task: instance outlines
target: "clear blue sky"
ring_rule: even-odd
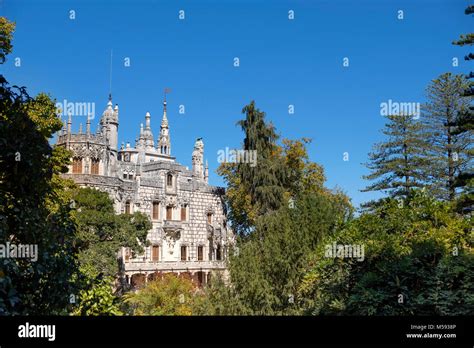
[[[106,105],[109,88],[110,49],[113,49],[113,101],[120,106],[119,142],[130,140],[133,145],[146,111],[152,114],[152,127],[156,138],[162,113],[162,97],[165,86],[173,89],[168,99],[173,153],[182,164],[190,166],[193,144],[197,137],[204,137],[205,154],[210,166],[212,184],[223,185],[222,179],[216,174],[218,149],[240,146],[243,136],[234,123],[242,117],[241,108],[253,99],[275,125],[282,136],[291,138],[310,137],[314,142],[308,147],[311,159],[325,166],[328,187],[338,186],[350,195],[356,205],[377,195],[359,192],[367,183],[360,177],[368,172],[363,165],[373,143],[383,140],[380,130],[384,122],[380,112],[380,103],[388,100],[424,102],[424,88],[429,81],[444,72],[464,73],[470,69],[462,58],[469,50],[450,44],[462,33],[472,31],[473,18],[463,14],[468,1],[442,0],[276,1],[171,1],[48,1],[2,0],[0,4],[0,13],[18,24],[14,39],[14,51],[1,69],[10,83],[26,86],[32,96],[43,90],[58,100],[96,102],[96,114],[101,114]],[[76,117],[73,129],[81,122],[85,124],[85,117]],[[240,57],[240,68],[233,67],[233,57]],[[288,20],[288,10],[295,10],[295,20]],[[14,57],[21,57],[21,67],[14,67]],[[452,57],[459,57],[459,67],[452,67]],[[288,115],[288,104],[295,105],[295,114]],[[404,10],[404,20],[397,19],[397,10]],[[178,113],[179,104],[185,105],[185,116]],[[349,67],[343,68],[343,57],[349,57]],[[185,10],[185,21],[178,18],[179,10]],[[76,12],[75,20],[68,19],[70,9]],[[130,58],[131,67],[124,67],[125,56]],[[349,152],[349,161],[343,161],[343,152]]]

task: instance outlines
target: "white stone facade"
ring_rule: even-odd
[[[148,112],[145,117],[145,127],[141,126],[139,135],[134,148],[128,143],[117,150],[119,106],[112,107],[112,102],[110,97],[107,107],[103,114],[96,134],[91,134],[88,120],[85,134],[71,134],[71,117],[59,137],[57,143],[70,149],[74,153],[69,173],[64,176],[72,178],[79,186],[92,187],[108,192],[113,201],[116,213],[131,213],[138,211],[150,216],[153,226],[147,235],[150,244],[142,255],[134,255],[124,247],[119,256],[121,261],[124,278],[132,287],[167,272],[190,275],[191,279],[201,285],[208,281],[212,272],[226,272],[226,261],[230,247],[234,242],[234,236],[226,221],[225,207],[222,200],[225,189],[208,185],[208,168],[204,164],[204,145],[201,139],[197,139],[192,155],[193,170],[180,165],[171,154],[171,144],[165,99],[163,116],[156,148],[151,127],[151,116]]]

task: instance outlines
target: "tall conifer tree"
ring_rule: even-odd
[[[421,125],[412,115],[388,115],[387,122],[382,132],[387,136],[386,140],[375,145],[373,150],[369,155],[369,161],[366,165],[372,172],[363,178],[374,181],[374,182],[362,191],[381,191],[387,193],[390,197],[403,198],[407,198],[412,188],[422,187],[425,179],[421,168],[425,162],[424,153],[424,143],[420,137]]]
[[[472,165],[472,157],[469,153],[472,149],[472,132],[459,132],[459,121],[467,111],[469,106],[469,99],[462,97],[468,85],[463,75],[453,75],[447,72],[431,82],[427,88],[428,101],[422,109],[422,120],[424,128],[424,137],[428,151],[429,159],[429,165],[425,167],[425,173],[429,178],[429,185],[433,193],[439,198],[453,201],[456,197],[456,178]]]

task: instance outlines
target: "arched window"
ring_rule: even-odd
[[[95,174],[98,175],[99,173],[99,163],[100,163],[99,159],[93,158],[91,160],[91,174]]]
[[[212,224],[212,216],[213,214],[209,212],[208,214],[207,212],[207,222],[208,224]]]
[[[167,177],[167,185],[168,187],[172,187],[173,185],[173,178],[172,174],[168,174]]]
[[[220,260],[218,261],[222,260],[222,248],[220,244],[217,246],[216,253],[216,260]]]
[[[74,157],[73,160],[73,172],[74,174],[78,173],[82,173],[82,158],[80,157]]]

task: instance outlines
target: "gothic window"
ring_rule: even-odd
[[[99,159],[93,158],[91,161],[91,174],[95,174],[98,175],[99,173]]]
[[[212,224],[212,213],[207,213],[207,222],[208,224]]]
[[[159,261],[159,246],[157,245],[153,245],[152,248],[152,261]]]
[[[203,261],[203,253],[204,249],[203,251],[204,247],[202,246],[198,246],[198,261]]]
[[[152,207],[152,219],[154,220],[158,220],[159,218],[159,202],[153,202]]]
[[[128,178],[129,180],[133,180],[133,174],[128,174]]]
[[[222,260],[222,249],[221,245],[218,245],[217,249],[216,250],[216,260],[220,260],[218,261]]]
[[[187,246],[181,246],[181,261],[186,261],[187,259]]]
[[[181,208],[181,221],[186,221],[187,217],[187,206],[185,205],[184,204]]]
[[[73,160],[73,174],[82,173],[82,158],[78,157],[74,157]]]
[[[128,176],[125,172],[123,175],[123,179],[127,179]]]
[[[172,208],[171,206],[167,206],[166,209],[166,219],[168,220],[172,220]]]
[[[167,146],[164,146],[164,153],[167,154]]]
[[[131,214],[131,208],[130,201],[126,201],[125,206],[125,214]]]
[[[168,174],[167,177],[167,185],[168,187],[172,187],[173,185],[173,178],[172,174]]]

